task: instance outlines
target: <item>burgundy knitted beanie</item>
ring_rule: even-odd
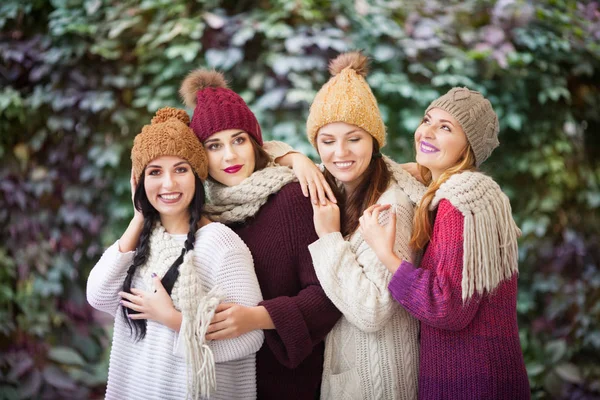
[[[189,73],[182,83],[180,90],[180,94],[186,106],[195,108],[193,114],[190,126],[199,140],[203,142],[213,134],[217,132],[229,129],[239,129],[245,131],[257,141],[261,147],[263,143],[261,129],[255,116],[243,99],[239,95],[228,88],[226,81],[221,73],[213,70],[198,69]]]

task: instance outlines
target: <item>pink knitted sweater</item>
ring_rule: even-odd
[[[517,287],[517,274],[501,283],[493,292],[482,295],[475,294],[463,304],[461,287],[463,255],[463,230],[464,216],[446,199],[439,202],[431,240],[425,252],[420,268],[415,269],[411,263],[403,262],[389,284],[389,289],[395,299],[421,322],[419,388],[419,399],[474,399],[504,399],[517,400],[530,398],[529,385],[519,340],[516,311]]]

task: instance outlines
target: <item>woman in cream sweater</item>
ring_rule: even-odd
[[[331,187],[336,188],[338,204],[331,203],[313,205],[315,227],[319,239],[309,246],[316,272],[324,291],[343,315],[327,337],[321,399],[417,399],[418,349],[419,322],[396,303],[387,289],[392,275],[379,260],[358,231],[360,217],[367,208],[376,203],[392,204],[392,209],[382,214],[382,222],[388,221],[390,211],[396,214],[396,233],[393,250],[402,258],[413,260],[408,244],[411,233],[414,203],[422,192],[422,187],[406,172],[399,168],[392,169],[378,150],[385,145],[385,128],[374,97],[365,79],[367,59],[361,53],[344,53],[330,63],[330,71],[333,76],[317,94],[311,107],[307,125],[308,138],[318,151],[325,169],[324,174]]]

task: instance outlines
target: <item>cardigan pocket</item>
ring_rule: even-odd
[[[361,388],[360,383],[361,380],[356,368],[337,374],[329,376],[329,394],[328,398],[332,400],[362,400]]]

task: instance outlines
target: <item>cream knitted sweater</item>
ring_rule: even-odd
[[[316,272],[322,286],[328,296],[343,315],[327,337],[321,399],[417,399],[418,354],[419,323],[394,300],[387,288],[393,275],[381,263],[357,230],[347,242],[339,232],[326,235],[309,246]],[[392,183],[377,202],[381,204],[391,204],[397,216],[395,250],[401,259],[412,260],[408,244],[410,238],[413,214],[413,204],[397,183]],[[389,212],[383,212],[379,222],[386,223],[389,219]]]
[[[148,321],[146,338],[138,342],[132,341],[129,330],[121,314],[118,293],[121,289],[127,271],[133,260],[133,252],[120,253],[116,242],[104,254],[89,275],[87,286],[87,300],[94,308],[109,313],[115,317],[106,399],[186,399],[186,365],[184,341],[178,333],[155,321]],[[225,297],[224,301],[253,307],[263,299],[253,267],[252,257],[246,245],[232,230],[220,223],[211,223],[199,229],[196,233],[193,263],[202,283],[205,294],[218,285],[223,290]],[[217,388],[211,399],[256,399],[256,369],[255,354],[263,344],[264,334],[260,329],[233,339],[209,342],[209,346],[215,356]],[[149,276],[153,271],[140,268],[142,274],[136,272],[132,286],[142,290],[152,290]],[[182,247],[187,235],[172,235],[174,239],[181,241]],[[182,324],[187,324],[184,317]]]

